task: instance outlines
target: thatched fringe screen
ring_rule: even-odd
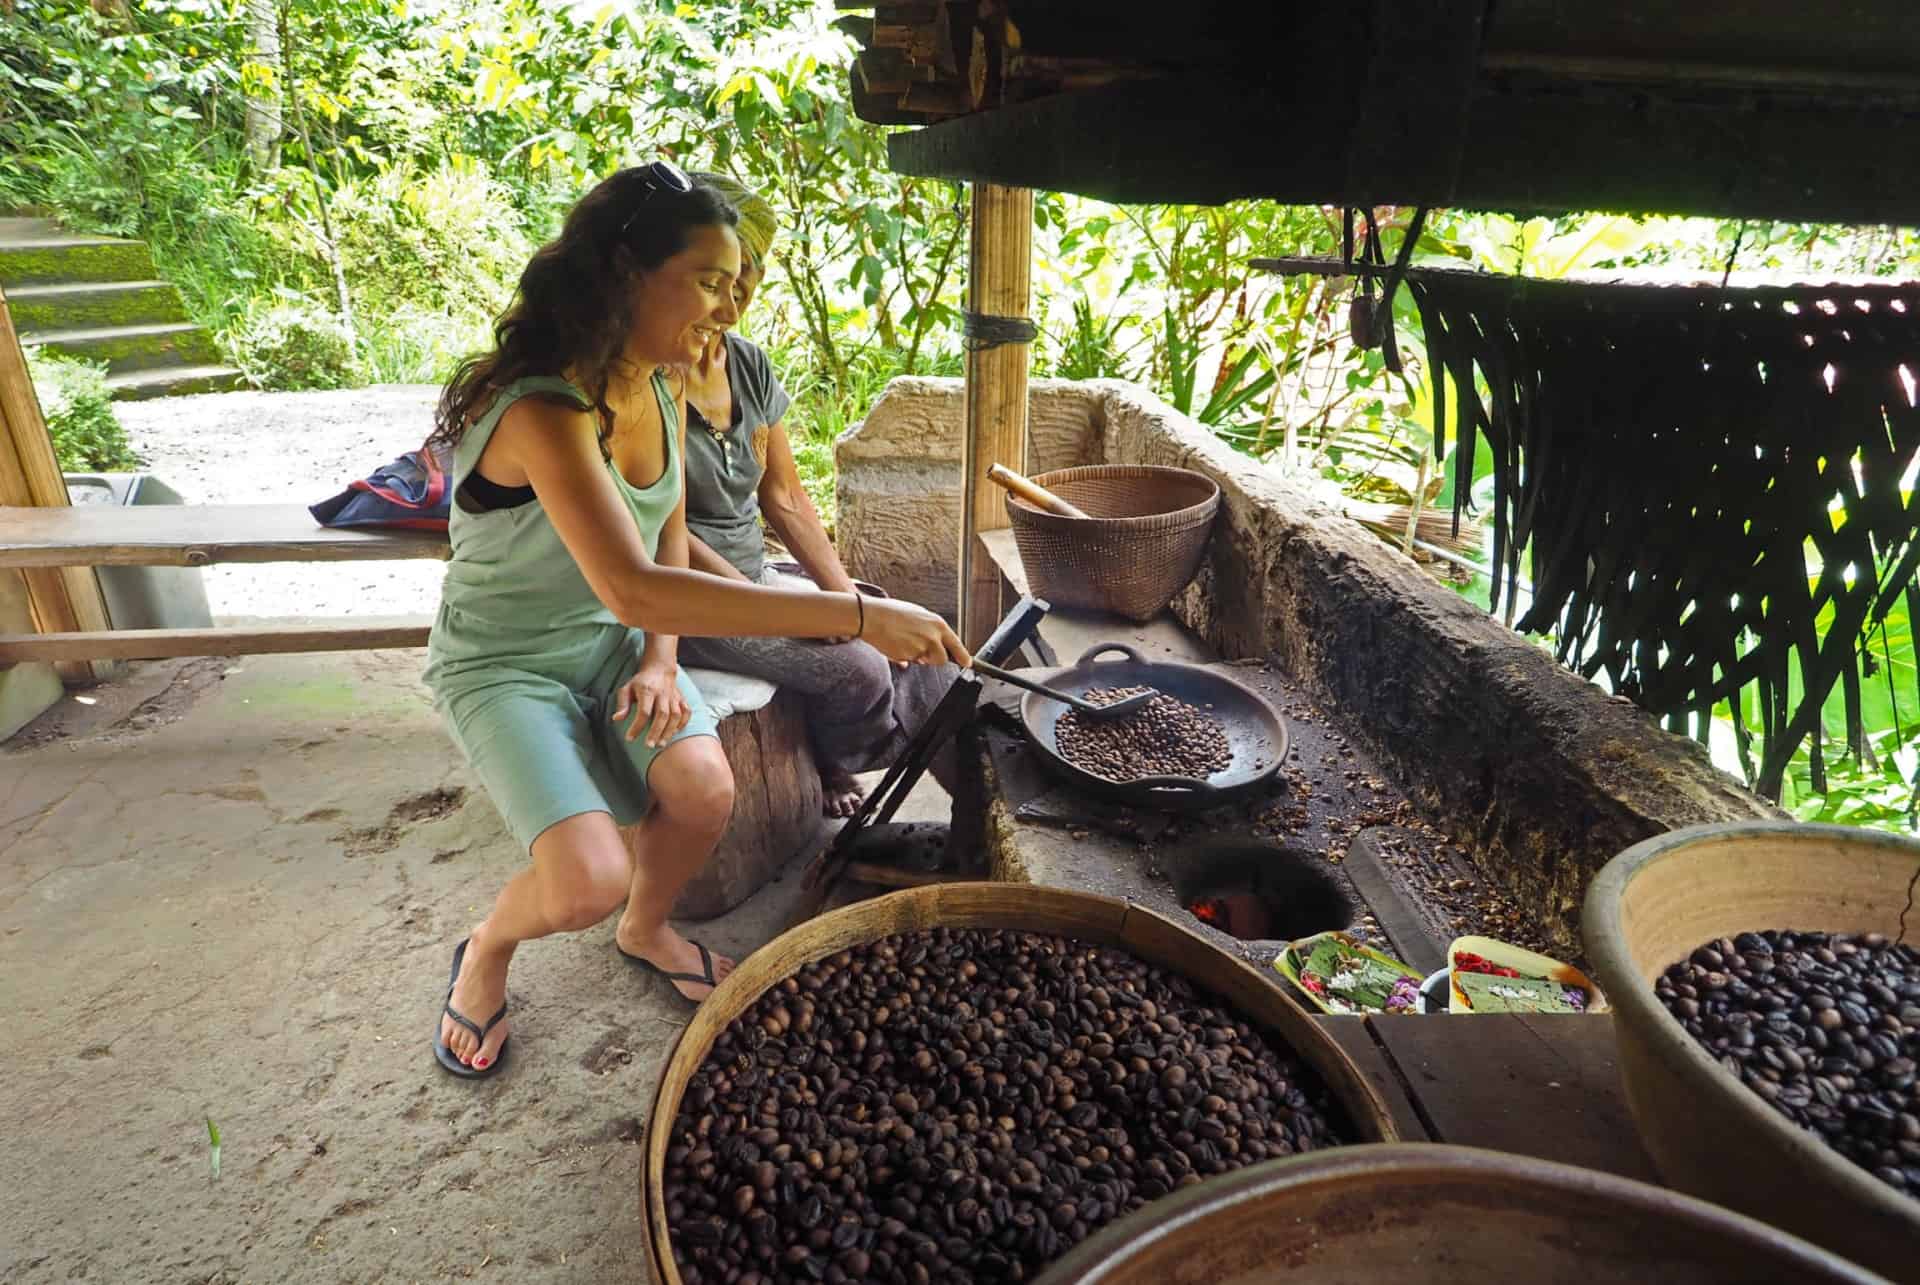
[[[1857,285],[1728,288],[1529,281],[1438,271],[1408,281],[1423,318],[1432,370],[1446,370],[1453,396],[1436,396],[1436,415],[1451,418],[1458,505],[1467,502],[1477,436],[1484,435],[1495,459],[1494,600],[1513,610],[1522,548],[1528,550],[1533,599],[1518,628],[1558,633],[1559,656],[1589,678],[1604,670],[1617,690],[1683,731],[1689,713],[1703,737],[1713,705],[1757,681],[1765,739],[1755,787],[1774,798],[1794,749],[1811,734],[1819,767],[1818,713],[1837,684],[1843,685],[1853,743],[1860,740],[1860,648],[1900,594],[1913,592],[1920,508],[1901,489],[1920,444],[1913,378],[1920,373],[1920,287]],[[1749,755],[1744,722],[1736,717],[1743,759]],[[1448,425],[1436,423],[1436,443],[1444,449]],[[1798,660],[1801,679],[1790,682],[1790,656]]]

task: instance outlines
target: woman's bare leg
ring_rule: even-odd
[[[518,944],[558,932],[582,930],[600,922],[626,899],[630,878],[628,857],[619,831],[609,812],[590,812],[569,817],[544,830],[531,844],[532,865],[513,878],[499,895],[489,917],[473,929],[451,1000],[452,1007],[477,1023],[485,1023],[504,1003],[508,968]],[[481,1070],[492,1063],[507,1035],[507,1020],[492,1029],[483,1048],[470,1032],[448,1018],[442,1018],[442,1041],[463,1063]]]
[[[682,889],[707,861],[728,823],[734,798],[733,775],[718,739],[702,736],[673,743],[655,759],[648,772],[648,790],[655,804],[645,818],[626,832],[631,869],[626,908],[615,929],[617,947],[670,972],[700,974],[703,968],[699,949],[672,928],[667,918]],[[674,982],[681,994],[692,1001],[704,999],[713,988],[692,982]],[[713,956],[715,980],[723,979],[734,967],[734,960]]]

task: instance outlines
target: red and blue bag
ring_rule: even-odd
[[[308,508],[320,525],[335,528],[387,528],[447,531],[450,517],[451,485],[437,447],[408,452],[373,471],[365,478],[352,482],[344,492]]]

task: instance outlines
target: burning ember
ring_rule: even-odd
[[[1265,940],[1271,938],[1273,916],[1267,905],[1252,891],[1214,892],[1196,897],[1186,907],[1197,919],[1221,931],[1244,940]]]

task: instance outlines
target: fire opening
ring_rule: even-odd
[[[1180,904],[1200,922],[1237,938],[1250,941],[1291,940],[1327,930],[1349,927],[1354,916],[1351,901],[1333,876],[1314,867],[1309,856],[1284,848],[1255,845],[1242,845],[1209,851],[1183,862],[1189,873],[1175,882]]]

